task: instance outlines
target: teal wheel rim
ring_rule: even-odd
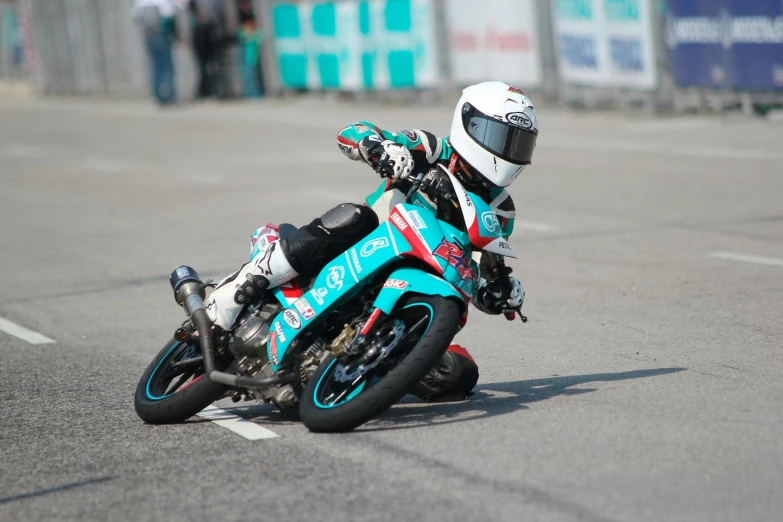
[[[316,407],[323,409],[329,409],[341,406],[356,398],[362,393],[370,389],[383,379],[384,375],[378,375],[371,371],[361,381],[353,383],[337,383],[335,373],[339,359],[334,359],[322,374],[317,382],[313,392],[313,401]],[[413,303],[402,308],[397,313],[416,307],[425,307],[429,310],[427,326],[419,336],[414,345],[403,355],[402,360],[410,353],[414,351],[423,337],[425,337],[431,326],[434,315],[434,308],[429,303]]]
[[[198,374],[187,367],[179,371],[170,367],[171,362],[187,359],[193,357],[199,353],[194,347],[180,342],[175,342],[158,363],[148,378],[145,389],[146,395],[149,400],[157,401],[165,399],[174,395],[192,384],[202,377],[203,373]],[[204,372],[199,365],[198,372]]]

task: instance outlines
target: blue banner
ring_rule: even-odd
[[[675,83],[681,86],[726,87],[754,90],[783,90],[783,0],[667,0],[666,31],[665,36]]]

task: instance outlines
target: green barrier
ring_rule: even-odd
[[[436,86],[439,80],[433,1],[429,0],[366,0],[355,2],[301,2],[276,4],[272,10],[273,31],[281,83],[284,88],[332,89],[345,90],[423,88]]]

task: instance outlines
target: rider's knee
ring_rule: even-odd
[[[336,237],[353,237],[363,233],[366,234],[379,225],[374,212],[367,206],[350,203],[345,203],[331,209],[321,216],[320,221],[320,226],[329,236]]]

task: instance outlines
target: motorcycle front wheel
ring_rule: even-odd
[[[315,432],[344,432],[352,430],[379,415],[397,402],[419,382],[429,370],[444,354],[457,331],[461,312],[456,301],[436,296],[413,295],[403,299],[392,314],[384,319],[383,324],[375,329],[378,336],[393,336],[394,328],[402,331],[401,339],[378,364],[365,371],[361,370],[374,364],[363,360],[353,362],[345,357],[327,356],[309,380],[302,394],[299,410],[300,418],[307,428]],[[379,349],[384,348],[380,340]]]
[[[135,409],[141,419],[150,424],[171,424],[180,423],[193,416],[220,398],[228,391],[228,387],[214,382],[204,375],[204,364],[200,361],[201,351],[198,343],[180,342],[172,338],[152,361],[142,376],[137,386],[134,399]],[[229,365],[229,361],[217,359],[216,363],[220,371],[225,370]]]

